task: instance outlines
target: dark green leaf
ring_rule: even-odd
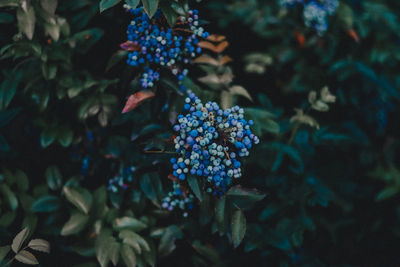
[[[6,109],[12,100],[15,95],[20,82],[22,78],[22,72],[18,71],[8,74],[7,80],[6,78],[1,84],[0,89],[0,110],[2,110]],[[0,122],[1,124],[1,119]]]
[[[0,184],[0,190],[3,195],[4,195],[5,199],[9,206],[12,211],[15,211],[18,207],[18,200],[15,194],[9,187],[9,186],[3,183],[4,184]]]
[[[199,184],[198,180],[195,176],[191,175],[188,175],[187,180],[190,187],[196,196],[201,202],[202,200],[202,195]]]
[[[142,0],[143,7],[145,12],[147,13],[149,17],[153,17],[156,12],[158,8],[158,6],[159,0]]]
[[[230,189],[229,190],[226,195],[231,199],[234,204],[243,209],[251,207],[254,203],[261,200],[265,198],[266,194],[264,194],[256,190],[252,189],[246,189],[239,186],[235,186]]]
[[[128,4],[131,8],[135,8],[139,5],[140,1],[141,0],[126,0],[126,4]]]
[[[11,120],[15,118],[15,116],[22,110],[19,108],[15,108],[4,111],[0,111],[0,127],[2,127],[8,124]]]
[[[51,128],[48,128],[44,130],[41,135],[41,139],[40,139],[42,147],[46,148],[47,147],[53,143],[55,139],[57,134],[55,129]]]
[[[4,246],[0,247],[0,264],[9,252],[10,250],[10,246],[8,245],[6,246]]]
[[[0,135],[0,151],[7,152],[10,150],[9,144],[8,143],[4,136],[1,133]]]
[[[0,12],[0,24],[5,24],[10,23],[14,21],[14,17],[10,14],[5,12]]]
[[[52,165],[47,168],[45,172],[45,176],[47,181],[47,183],[50,189],[55,190],[61,188],[62,184],[62,177],[60,172],[57,166]]]
[[[100,3],[100,12],[102,12],[118,4],[121,0],[101,0]]]
[[[232,220],[232,238],[233,244],[235,248],[239,246],[245,235],[246,231],[246,220],[245,216],[241,210],[237,210],[233,215]]]
[[[59,209],[61,205],[61,202],[59,198],[55,196],[45,195],[36,200],[33,204],[31,208],[31,211],[36,212],[53,212]]]

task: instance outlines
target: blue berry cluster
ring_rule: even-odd
[[[314,28],[318,34],[322,35],[326,31],[328,27],[327,16],[329,15],[333,15],[338,7],[339,3],[338,0],[280,0],[280,5],[287,7],[292,7],[300,5],[304,6],[303,7],[303,13],[304,21],[306,26]]]
[[[125,7],[134,17],[127,29],[128,43],[126,47],[130,52],[126,63],[132,66],[145,66],[145,71],[140,80],[142,87],[147,88],[153,87],[155,83],[160,78],[159,69],[164,67],[170,71],[177,79],[183,92],[185,88],[181,82],[188,72],[183,66],[189,63],[201,53],[201,48],[197,46],[200,38],[206,38],[210,35],[203,28],[199,26],[198,10],[190,10],[187,17],[182,16],[178,17],[176,24],[172,29],[159,9],[152,19],[144,12],[143,6],[134,9],[125,4]]]
[[[244,118],[244,110],[237,106],[223,110],[214,102],[209,102],[203,105],[200,99],[196,97],[193,93],[189,93],[189,97],[186,98],[184,108],[187,114],[178,116],[178,124],[174,125],[174,130],[179,133],[174,140],[176,152],[181,156],[175,158],[171,158],[171,162],[173,170],[173,175],[183,182],[188,175],[192,175],[204,178],[206,183],[206,191],[215,195],[222,195],[232,184],[232,180],[242,177],[241,164],[241,158],[249,155],[249,149],[255,144],[259,143],[259,138],[253,134],[249,126],[254,125],[252,120],[246,121]]]
[[[168,193],[168,196],[164,198],[162,204],[162,208],[172,211],[178,208],[183,212],[183,217],[187,217],[188,215],[188,211],[192,210],[194,205],[193,206],[194,195],[192,194],[184,194],[178,182],[173,182],[173,191]]]

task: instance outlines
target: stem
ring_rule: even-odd
[[[6,264],[1,267],[4,267],[10,265],[15,259],[15,255],[13,258],[9,260]]]
[[[288,142],[289,145],[291,145],[300,127],[300,123],[297,123],[294,127],[291,134],[290,138]]]
[[[162,150],[160,151],[154,151],[146,150],[148,151],[144,151],[144,153],[149,154],[178,154],[177,152],[167,151]]]

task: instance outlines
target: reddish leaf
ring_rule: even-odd
[[[349,31],[348,29],[348,34],[354,41],[358,43],[360,41],[359,37],[357,33],[354,29],[350,29]]]
[[[224,65],[230,62],[232,62],[232,58],[226,55],[224,56],[219,60],[219,64],[222,65]]]
[[[207,36],[207,40],[214,42],[220,42],[226,39],[226,37],[222,35],[213,34],[211,35],[208,37]]]
[[[229,43],[226,41],[224,41],[220,43],[217,45],[215,45],[207,41],[202,41],[198,43],[198,46],[205,49],[208,49],[216,53],[220,53],[226,49],[228,47]]]
[[[306,40],[304,35],[303,34],[298,32],[299,31],[295,31],[294,34],[297,41],[300,47],[303,48],[305,44]]]
[[[145,100],[151,98],[155,96],[155,94],[151,91],[140,91],[136,93],[131,95],[128,99],[122,112],[123,113],[125,113],[130,111],[134,109]]]
[[[198,57],[192,62],[197,63],[204,64],[208,64],[216,66],[219,66],[219,62],[215,59],[211,57],[206,55],[203,55]]]
[[[140,47],[137,42],[127,41],[124,43],[120,44],[120,47],[125,50],[130,51],[137,51],[141,48]]]

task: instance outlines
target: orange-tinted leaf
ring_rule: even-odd
[[[208,49],[216,53],[220,53],[226,49],[228,47],[229,43],[226,41],[224,41],[217,45],[215,45],[207,41],[202,41],[198,43],[198,46],[205,49]]]
[[[357,33],[354,29],[350,29],[349,31],[348,29],[348,34],[354,41],[358,43],[360,41],[359,37]]]
[[[129,112],[130,111],[134,109],[145,100],[151,98],[155,96],[155,94],[151,91],[146,91],[140,91],[136,93],[131,95],[128,99],[122,112],[123,113]]]
[[[206,55],[203,55],[198,57],[192,62],[202,64],[208,64],[216,66],[219,66],[219,62],[215,59],[211,57]]]
[[[295,30],[294,34],[297,41],[300,47],[303,48],[305,44],[306,40],[304,35],[303,34],[296,31]]]
[[[222,35],[213,34],[211,35],[208,37],[207,36],[207,40],[214,42],[220,42],[226,39],[226,37]]]
[[[219,63],[220,65],[224,65],[228,63],[233,61],[232,58],[226,55],[222,57],[219,61]]]
[[[127,41],[124,43],[120,44],[120,47],[125,50],[130,51],[136,51],[140,49],[140,46],[138,44],[131,41]]]

